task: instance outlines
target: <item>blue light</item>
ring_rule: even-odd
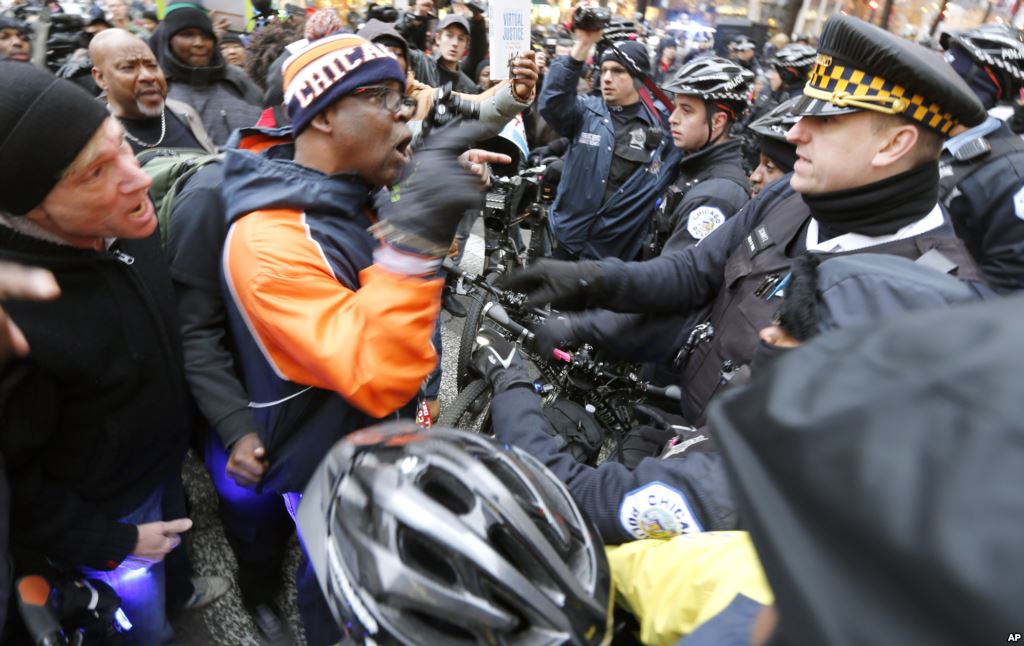
[[[135,581],[144,577],[149,573],[149,568],[145,567],[129,570],[119,577],[120,581],[125,582]]]
[[[122,609],[118,608],[115,613],[114,617],[118,625],[123,632],[127,632],[132,629],[132,625]]]

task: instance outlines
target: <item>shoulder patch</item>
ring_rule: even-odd
[[[723,212],[716,207],[702,206],[690,212],[687,223],[687,231],[695,240],[701,240],[723,224],[726,218]]]
[[[1020,219],[1024,220],[1024,186],[1015,193],[1013,198],[1015,215]]]
[[[636,539],[662,539],[689,533],[702,532],[703,530],[693,513],[684,494],[674,488],[656,481],[628,493],[623,499],[619,511],[620,524],[628,534]]]

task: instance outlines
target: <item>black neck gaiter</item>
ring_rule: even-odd
[[[901,228],[925,217],[937,205],[939,186],[938,161],[930,161],[901,174],[864,186],[827,193],[802,196],[812,215],[821,227],[821,239],[825,240],[846,233],[856,233],[869,236],[877,236],[893,234]]]

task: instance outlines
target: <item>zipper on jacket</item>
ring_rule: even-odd
[[[117,249],[111,249],[110,252],[116,259],[120,261],[126,265],[133,265],[135,261],[134,257],[123,252]]]

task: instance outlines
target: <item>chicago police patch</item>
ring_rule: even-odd
[[[1024,186],[1015,193],[1013,198],[1015,213],[1018,218],[1024,220]]]
[[[620,523],[627,533],[637,539],[662,539],[689,533],[702,532],[703,530],[689,506],[684,494],[674,488],[660,482],[654,481],[629,493],[623,498],[619,512]]]
[[[687,230],[692,237],[697,240],[701,240],[721,225],[726,219],[724,213],[716,207],[702,206],[690,212],[687,223]]]

